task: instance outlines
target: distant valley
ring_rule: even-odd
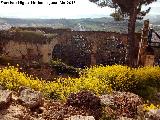
[[[76,31],[113,31],[126,33],[127,31],[127,20],[121,21],[114,21],[114,19],[110,17],[106,17],[101,18],[92,18],[72,19],[27,19],[9,18],[0,18],[0,28],[1,30],[6,29],[8,29],[12,27],[51,27],[56,29],[57,28],[69,28]],[[150,16],[152,15],[145,17],[145,19],[149,19],[151,24],[152,23],[155,26],[156,30],[160,30],[160,15]],[[136,27],[136,31],[140,31],[143,24],[143,21],[137,21]]]

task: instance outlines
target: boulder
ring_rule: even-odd
[[[110,106],[114,105],[114,99],[113,95],[109,94],[100,96],[99,97],[102,105]]]
[[[137,95],[129,92],[125,92],[113,91],[111,94],[103,95],[99,97],[101,101],[101,104],[106,105],[104,106],[109,107],[113,110],[109,110],[110,111],[112,112],[108,114],[108,107],[106,113],[107,115],[110,114],[109,115],[114,113],[114,116],[124,116],[130,118],[135,117],[137,114],[137,107],[143,103],[141,98]]]
[[[151,109],[150,111],[145,114],[145,117],[149,120],[160,120],[160,109]]]
[[[0,90],[0,108],[1,110],[9,106],[11,102],[12,98],[12,92],[7,90]]]
[[[98,120],[101,118],[102,114],[102,110],[103,110],[102,106],[100,102],[100,98],[90,91],[84,90],[85,91],[81,91],[75,94],[73,93],[71,93],[67,100],[66,105],[68,106],[77,107],[75,108],[80,108],[89,112],[91,114],[88,114],[94,116],[94,118]]]
[[[72,116],[68,118],[64,119],[65,120],[94,120],[96,119],[92,116],[85,116],[79,115],[76,115]]]
[[[42,94],[38,91],[34,91],[29,88],[20,88],[21,90],[20,91],[20,95],[18,99],[18,102],[19,100],[22,104],[23,105],[30,108],[31,109],[37,108],[43,105],[43,98]]]

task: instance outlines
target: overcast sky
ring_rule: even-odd
[[[21,0],[3,0],[5,1],[0,1],[0,17],[9,17],[28,18],[89,18],[104,17],[108,15],[113,12],[113,9],[107,7],[103,8],[97,6],[96,4],[89,2],[89,0],[73,0],[75,3],[71,4],[61,4],[61,2],[62,0],[39,0],[39,1],[43,2],[42,6],[37,4],[38,0],[35,0],[34,1],[37,3],[33,5],[33,3],[31,6],[31,2],[32,0],[22,0],[26,3],[25,5],[15,4],[4,4],[4,2],[8,2],[9,1],[16,2]],[[156,2],[150,5],[152,9],[151,8],[150,14],[160,14],[160,0],[157,1],[159,2]],[[54,4],[48,5],[52,2],[57,2],[57,4]],[[67,0],[64,0],[63,1],[67,3],[67,1]],[[72,3],[72,0],[69,0],[68,1],[71,1]],[[30,4],[27,3],[29,2]]]

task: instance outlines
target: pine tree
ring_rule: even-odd
[[[91,2],[95,3],[99,6],[104,7],[109,6],[107,7],[115,8],[115,13],[112,14],[112,15],[115,19],[116,20],[122,20],[123,18],[127,18],[128,20],[128,58],[127,62],[129,66],[134,66],[134,63],[136,58],[135,49],[136,45],[135,40],[135,28],[136,20],[139,19],[143,19],[144,16],[149,12],[151,8],[146,9],[148,10],[142,11],[142,6],[145,5],[145,6],[151,4],[153,2],[158,1],[156,0],[88,0]]]

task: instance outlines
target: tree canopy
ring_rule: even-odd
[[[115,13],[120,13],[118,14],[124,17],[126,17],[132,15],[134,11],[134,9],[137,14],[137,18],[138,18],[142,19],[143,17],[144,16],[149,12],[151,8],[150,7],[147,9],[143,11],[142,12],[142,8],[143,4],[145,6],[152,3],[153,2],[158,1],[156,0],[88,0],[91,2],[95,3],[99,6],[101,7],[105,7],[107,6],[111,8],[115,8]]]

